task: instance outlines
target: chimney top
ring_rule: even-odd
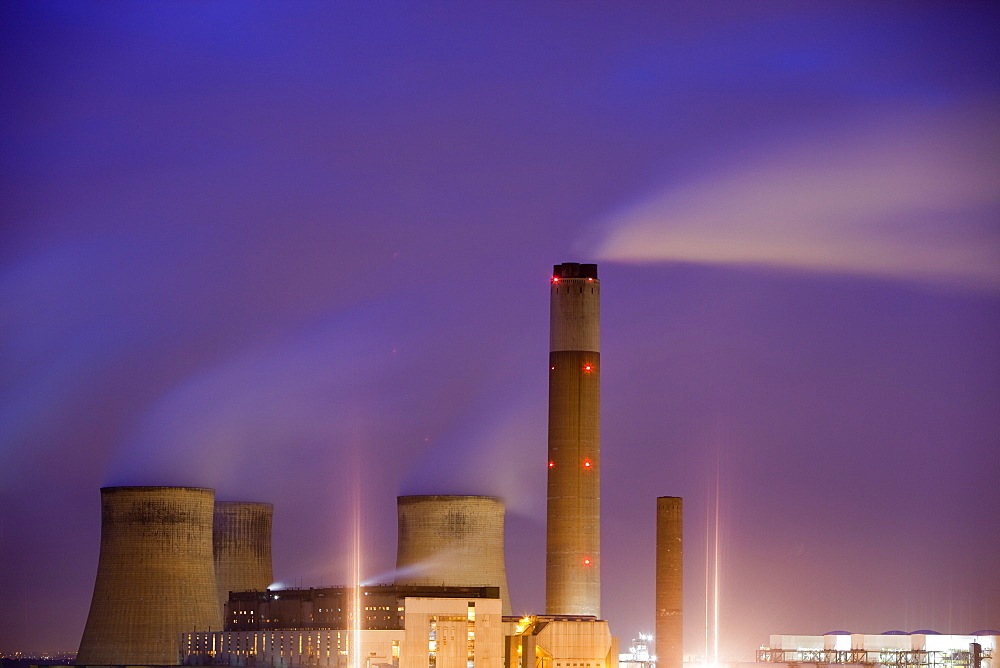
[[[597,264],[564,263],[553,266],[553,278],[582,278],[597,279]]]

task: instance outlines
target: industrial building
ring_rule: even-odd
[[[757,651],[757,664],[743,664],[748,667],[763,664],[786,666],[812,663],[817,666],[839,666],[843,664],[860,664],[890,668],[916,667],[927,668],[996,668],[997,649],[1000,633],[993,631],[979,631],[969,635],[948,635],[926,630],[911,632],[893,631],[881,634],[861,634],[835,631],[822,635],[771,635],[769,645]]]
[[[337,587],[238,593],[231,595],[226,630],[183,633],[180,639],[182,662],[191,665],[316,666],[378,668],[503,668],[503,629],[499,589],[493,588],[376,585],[359,588]]]
[[[233,592],[227,605],[226,631],[256,631],[286,629],[327,629],[342,630],[354,628],[355,608],[360,612],[359,628],[366,630],[398,630],[404,627],[404,598],[431,598],[499,599],[498,587],[421,586],[382,584],[359,587],[343,586],[301,589],[277,589],[266,591]]]
[[[506,637],[506,668],[618,668],[619,640],[611,634],[608,622],[587,616],[532,615],[513,622],[509,622]]]

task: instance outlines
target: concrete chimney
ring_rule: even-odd
[[[500,498],[487,496],[416,495],[397,497],[398,528],[396,585],[492,586],[500,588],[503,615],[512,615],[506,576],[504,554],[504,504]]]
[[[170,665],[179,663],[179,635],[182,631],[222,629],[222,617],[218,602],[212,552],[214,490],[182,487],[109,487],[101,489],[102,523],[100,557],[92,602],[76,662],[81,665]]]
[[[550,288],[550,330],[546,587],[546,615],[592,615],[600,618],[600,472],[600,288],[596,264],[563,263],[554,267]]]
[[[683,598],[682,529],[682,498],[665,496],[657,498],[656,550],[656,571],[655,600],[656,604],[655,627],[655,645],[658,668],[683,668],[683,636],[682,613]]]

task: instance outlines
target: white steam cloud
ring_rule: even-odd
[[[779,148],[722,168],[685,183],[674,183],[605,220],[604,237],[597,254],[603,260],[642,262],[671,261],[761,265],[932,282],[1000,291],[1000,102],[916,119],[896,113],[858,124],[784,142]]]

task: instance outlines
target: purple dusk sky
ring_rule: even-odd
[[[77,649],[86,618],[98,560],[101,485],[159,484],[214,487],[220,499],[273,501],[275,576],[289,586],[346,583],[355,469],[360,469],[366,577],[393,578],[396,494],[493,493],[508,499],[507,564],[515,612],[543,610],[548,281],[553,263],[599,262],[603,295],[603,613],[623,642],[652,629],[655,496],[685,497],[685,653],[704,651],[707,517],[719,476],[722,658],[749,659],[770,634],[932,629],[959,634],[1000,626],[1000,8],[988,2],[240,2],[0,3],[0,170],[0,651]]]

